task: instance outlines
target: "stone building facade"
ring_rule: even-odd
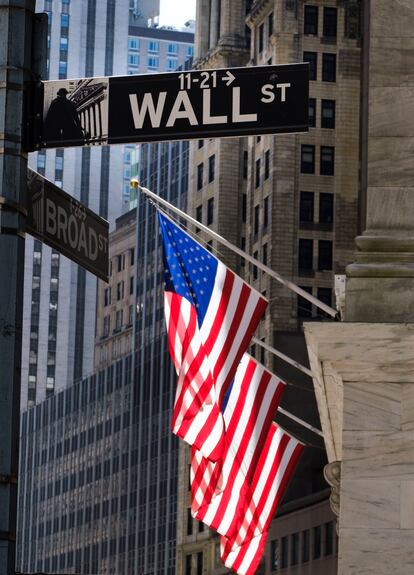
[[[270,267],[328,304],[334,306],[334,275],[344,274],[345,266],[351,260],[361,215],[359,201],[360,42],[359,35],[359,10],[356,3],[330,0],[301,1],[245,0],[199,0],[197,6],[195,66],[201,68],[266,65],[308,61],[310,71],[309,129],[308,133],[192,142],[190,146],[190,167],[189,210],[192,215]],[[292,432],[311,444],[306,448],[279,512],[283,520],[273,521],[261,570],[266,572],[334,574],[336,570],[335,520],[328,503],[329,490],[322,473],[326,460],[323,441],[279,415],[275,418]],[[257,332],[258,338],[304,364],[308,361],[302,330],[303,320],[326,319],[315,307],[224,248],[213,243],[225,261],[268,298],[269,306]],[[188,483],[183,479],[179,484],[177,571],[180,575],[223,572],[217,560],[217,538],[190,526]],[[295,386],[289,385],[281,406],[320,427],[312,381],[256,344],[251,350],[258,359]],[[180,446],[180,475],[188,476],[189,456],[187,448]],[[307,552],[307,545],[316,548]]]

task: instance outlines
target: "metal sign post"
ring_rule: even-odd
[[[301,132],[308,130],[308,63],[271,66],[248,67],[147,75],[43,82],[34,89],[39,108],[33,112],[38,122],[32,124],[33,134],[28,139],[34,149],[57,147],[112,144],[172,140]]]

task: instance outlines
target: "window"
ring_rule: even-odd
[[[119,272],[123,270],[124,268],[124,259],[122,254],[116,256],[117,258],[117,271]]]
[[[269,197],[265,197],[264,199],[263,210],[263,226],[265,229],[268,225],[269,221]]]
[[[321,146],[320,165],[320,175],[334,175],[334,147],[326,146]]]
[[[324,53],[322,56],[322,81],[331,82],[336,82],[336,54],[332,53]]]
[[[302,562],[308,562],[309,560],[310,555],[309,551],[310,547],[310,534],[309,530],[306,530],[302,532]]]
[[[293,565],[297,565],[299,562],[299,533],[293,533],[291,536],[291,560],[290,564]]]
[[[198,141],[198,149],[201,149],[204,145],[204,141],[205,140],[201,139],[199,140]]]
[[[207,225],[209,225],[213,224],[214,216],[214,198],[210,198],[208,201],[207,206]]]
[[[187,508],[187,535],[192,535],[193,531],[193,519],[191,513],[191,509],[189,508]]]
[[[304,35],[318,35],[318,6],[306,6],[305,4],[304,11]]]
[[[199,163],[197,167],[197,191],[199,191],[202,189],[203,185],[203,163]]]
[[[132,295],[133,295],[134,291],[134,278],[132,275],[130,278],[129,290],[129,294]]]
[[[149,57],[148,58],[147,69],[150,71],[154,70],[158,70],[159,64],[159,59],[160,58],[151,56]]]
[[[129,37],[128,40],[128,50],[133,50],[138,51],[140,48],[140,42],[138,38]]]
[[[260,158],[256,160],[255,167],[255,186],[257,189],[260,185],[260,172],[261,162]]]
[[[248,171],[248,151],[244,151],[243,154],[243,178],[246,179],[247,179]]]
[[[267,265],[268,255],[268,248],[267,244],[263,244],[262,249],[262,263],[265,265]]]
[[[107,306],[111,304],[111,288],[105,288],[104,293],[104,306]]]
[[[281,568],[286,568],[288,565],[288,553],[289,549],[288,542],[288,537],[286,536],[281,539]]]
[[[313,222],[314,218],[314,193],[310,192],[302,191],[300,194],[300,211],[299,216],[300,222]]]
[[[63,61],[59,61],[59,79],[63,79],[66,78],[67,74],[67,62]]]
[[[139,67],[139,55],[137,54],[128,54],[128,56],[127,61],[129,66]]]
[[[202,575],[203,571],[203,552],[198,552],[197,555],[197,575]]]
[[[325,523],[324,527],[325,533],[325,545],[324,552],[325,556],[327,556],[332,555],[333,551],[333,521],[332,521]]]
[[[122,282],[118,282],[117,287],[117,301],[121,300],[124,296],[124,281],[120,281]]]
[[[176,59],[168,58],[167,59],[166,70],[169,71],[174,71],[176,70],[178,65],[178,61]]]
[[[108,336],[110,331],[110,315],[104,317],[103,328],[103,336]]]
[[[252,272],[253,278],[255,281],[258,277],[258,269],[256,265],[253,265],[252,268]],[[257,260],[258,260],[259,255],[257,250],[253,254],[254,259]]]
[[[334,7],[324,7],[323,24],[323,37],[335,38],[337,35],[337,9]]]
[[[191,555],[186,555],[185,568],[185,575],[191,575],[191,571],[192,557]]]
[[[311,52],[307,51],[303,53],[303,61],[309,63],[309,80],[313,80],[316,81],[317,79],[317,53],[315,52]]]
[[[321,128],[326,128],[335,129],[335,100],[325,100],[323,99],[321,103]]]
[[[259,205],[258,205],[254,207],[254,234],[257,235],[259,231],[259,216],[260,212]]]
[[[194,49],[192,45],[188,45],[187,47],[186,45],[186,56],[187,58],[191,58],[192,57],[194,53]]]
[[[329,306],[333,305],[332,304],[332,292],[331,288],[318,288],[317,293],[317,295],[318,299]],[[330,319],[330,316],[323,311],[319,309],[318,311],[318,315]],[[326,532],[325,534],[325,555],[330,554],[332,554],[332,551],[329,553],[326,552]]]
[[[318,270],[321,271],[328,270],[332,270],[332,254],[333,250],[332,241],[328,240],[319,240],[318,249]]]
[[[265,161],[264,174],[264,178],[266,181],[269,177],[270,173],[270,150],[266,150],[265,153]]]
[[[312,174],[315,172],[315,145],[301,145],[301,173],[305,173]]]
[[[278,569],[279,567],[279,541],[277,540],[272,540],[270,544],[270,569],[273,571]]]
[[[135,262],[135,248],[131,248],[130,251],[130,266],[133,266]]]
[[[167,45],[167,53],[168,55],[172,55],[174,56],[178,54],[178,45],[175,43],[171,43]]]
[[[317,526],[313,528],[313,559],[317,559],[321,557],[321,526]]]
[[[299,247],[298,262],[299,272],[302,270],[308,271],[313,269],[313,239],[305,239],[301,238],[303,239],[299,239]]]
[[[60,51],[63,52],[67,52],[68,50],[68,38],[64,37],[63,36],[60,40]]]
[[[198,206],[197,205],[196,212],[196,218],[198,222],[202,223],[202,214],[203,208],[202,210],[202,205]]]
[[[274,16],[273,12],[270,12],[269,16],[268,14],[268,34],[269,38],[273,33],[274,29]]]
[[[61,28],[68,28],[69,26],[69,14],[63,13],[62,12],[60,19]]]
[[[312,303],[308,300],[302,296],[298,295],[297,303],[298,307],[297,312],[297,317],[302,319],[312,317]],[[308,286],[300,286],[303,290],[311,294],[312,294],[312,288]]]
[[[333,194],[327,193],[320,193],[319,200],[319,223],[333,223],[333,202],[334,198]]]
[[[242,196],[242,222],[244,222],[245,223],[247,219],[247,194],[243,193]]]
[[[148,43],[148,52],[151,53],[158,53],[159,51],[159,42],[154,40],[150,40]]]
[[[259,26],[258,33],[258,52],[259,54],[262,53],[264,45],[264,25],[263,23]]]
[[[309,127],[315,127],[316,125],[316,99],[312,98],[309,98],[308,119],[308,123]]]
[[[210,183],[214,180],[215,176],[215,155],[213,155],[209,157],[208,176],[208,182]]]

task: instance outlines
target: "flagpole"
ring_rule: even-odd
[[[279,408],[278,406],[277,411],[296,422],[316,434],[322,437],[324,437],[323,432],[317,428],[299,418],[287,411],[280,407]]]
[[[131,179],[130,183],[133,188],[139,187],[142,192],[157,203],[164,206],[205,232],[218,241],[275,279],[280,283],[284,285],[331,316],[335,318],[339,313],[334,309],[319,300],[292,282],[285,279],[276,272],[261,262],[257,260],[212,230],[187,214],[174,206],[148,189],[140,185],[136,179]]]
[[[310,377],[312,377],[312,371],[307,368],[283,353],[270,346],[256,337],[252,337],[252,342],[261,346],[268,351],[273,354],[279,357],[287,363],[293,366],[304,373]]]

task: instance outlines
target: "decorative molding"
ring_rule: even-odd
[[[341,470],[341,461],[335,461],[328,464],[324,467],[324,476],[327,482],[331,486],[330,505],[332,510],[335,515],[339,518],[340,508],[340,492]],[[337,522],[337,533],[339,530],[339,522]]]

